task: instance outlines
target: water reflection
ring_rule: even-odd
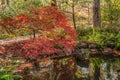
[[[97,67],[94,63],[95,62],[89,63],[89,66],[87,67],[82,65],[82,66],[78,64],[77,66],[77,70],[76,73],[80,72],[79,73],[81,74],[77,74],[76,80],[82,80],[83,77],[85,80],[97,80],[95,79],[100,80],[120,80],[120,64],[118,63],[120,63],[118,59],[115,59],[114,62],[111,62],[111,59],[110,61],[108,60],[104,61],[104,62],[99,64]],[[95,69],[96,71],[96,66],[99,71],[96,73]],[[97,77],[99,78],[95,78],[96,76],[96,74],[98,74]],[[81,75],[81,79],[80,76],[79,75]]]
[[[42,68],[40,68],[40,71],[37,71],[37,74],[33,72],[34,74],[29,73],[30,77],[26,76],[24,77],[28,78],[23,80],[31,80],[31,79],[34,80],[120,80],[120,59],[109,60],[105,60],[103,63],[102,59],[100,63],[100,59],[96,59],[93,61],[81,61],[77,60],[76,62],[75,58],[65,58],[63,59],[52,60],[50,64],[49,62],[51,61],[46,61],[49,63],[45,63],[47,62],[45,61],[44,60],[45,64],[49,64],[49,66],[45,66]],[[40,66],[44,65],[44,63],[40,62]],[[29,77],[30,79],[28,79]],[[97,70],[99,71],[96,71]]]

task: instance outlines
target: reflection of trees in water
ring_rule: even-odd
[[[54,68],[54,72],[53,76],[54,80],[72,80],[73,77],[75,73],[76,69],[76,64],[74,60],[74,58],[67,58],[69,59],[55,60],[54,61],[54,65],[53,63],[54,67],[53,70]]]
[[[75,80],[79,80],[83,79],[88,80],[120,80],[120,64],[119,59],[114,58],[110,59],[104,60],[104,62],[100,62],[98,61],[99,59],[95,61],[88,63],[89,65],[89,67],[87,67],[83,64],[81,66],[81,64],[79,61],[80,65],[79,63],[78,66],[76,73],[77,73],[77,76]],[[83,63],[85,63],[83,60],[83,62],[81,61]],[[97,67],[96,65],[97,63]]]

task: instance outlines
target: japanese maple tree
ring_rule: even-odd
[[[6,29],[11,29],[11,32],[14,29],[20,29],[24,27],[28,27],[29,28],[34,32],[34,37],[36,32],[39,34],[39,37],[34,38],[36,39],[25,40],[27,41],[22,41],[18,43],[15,43],[11,44],[15,47],[9,47],[8,51],[13,50],[10,52],[17,54],[17,53],[21,56],[25,58],[32,57],[36,57],[36,58],[41,54],[51,54],[59,52],[65,54],[71,53],[74,48],[76,44],[76,43],[75,39],[77,35],[76,32],[73,27],[71,27],[68,23],[68,21],[63,12],[55,8],[56,7],[46,6],[48,7],[38,8],[32,8],[29,10],[29,14],[23,14],[19,15],[12,19],[9,19],[5,21],[1,22],[1,25]],[[16,51],[18,52],[15,52]]]

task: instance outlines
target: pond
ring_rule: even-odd
[[[81,61],[83,62],[76,61],[78,62],[77,67],[77,75],[80,77],[78,77],[75,79],[73,80],[120,80],[120,61],[119,63],[120,59],[118,58],[113,58],[109,59],[108,57],[108,59],[100,58],[96,57],[98,58],[93,57],[95,58],[90,58],[88,63],[88,61]],[[78,72],[81,72],[82,76],[79,76],[81,74]]]
[[[40,68],[41,69],[37,70],[30,71],[30,74],[24,76],[24,80],[120,80],[120,58],[106,58],[108,59],[101,57],[103,58],[99,57],[92,57],[86,60],[80,60],[73,57],[71,57],[67,58],[57,59],[53,60],[43,61],[38,64],[40,64]]]

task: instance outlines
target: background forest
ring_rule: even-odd
[[[120,78],[120,20],[120,0],[0,0],[0,80],[119,80]]]

